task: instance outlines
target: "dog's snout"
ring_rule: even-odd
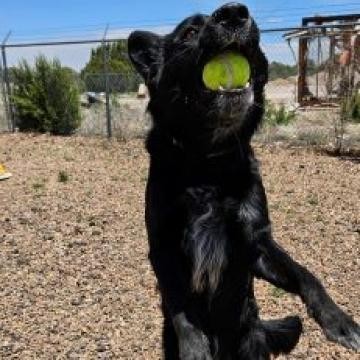
[[[249,18],[249,10],[245,5],[237,3],[232,2],[224,5],[215,11],[212,15],[213,19],[218,23],[231,25],[234,26],[242,26],[246,23]]]

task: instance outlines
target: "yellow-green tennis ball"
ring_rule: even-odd
[[[235,52],[229,52],[231,51],[218,55],[209,61],[205,66],[203,70],[203,81],[206,87],[211,90],[217,90],[221,88],[228,89],[234,89],[244,87],[250,79],[250,66],[248,60],[243,56]]]

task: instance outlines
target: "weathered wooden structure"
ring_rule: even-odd
[[[302,28],[287,33],[283,36],[290,41],[298,39],[298,67],[297,100],[301,106],[317,105],[326,106],[335,106],[348,92],[360,87],[360,14],[349,14],[351,15],[331,16],[324,16],[306,17],[302,19]]]

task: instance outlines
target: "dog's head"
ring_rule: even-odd
[[[151,32],[135,31],[129,37],[129,55],[136,68],[144,78],[150,93],[149,109],[153,116],[155,125],[159,125],[178,141],[186,143],[198,144],[198,146],[224,142],[230,136],[236,135],[238,140],[249,140],[259,123],[263,114],[263,90],[268,78],[268,63],[259,45],[259,31],[246,6],[235,3],[229,3],[219,8],[210,16],[197,14],[186,19],[177,26],[173,32],[165,36],[159,36]],[[227,90],[222,89],[210,90],[204,85],[202,77],[204,67],[210,59],[229,50],[237,52],[247,58],[251,69],[250,81],[242,88]]]

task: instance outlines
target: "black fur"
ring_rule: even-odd
[[[269,359],[271,354],[288,353],[295,347],[302,330],[301,321],[296,317],[267,321],[260,320],[253,289],[254,276],[264,279],[275,285],[300,296],[312,317],[319,323],[328,338],[352,349],[360,349],[360,327],[334,303],[314,275],[297,263],[273,240],[265,193],[250,141],[263,116],[264,108],[264,86],[267,81],[267,61],[259,45],[259,32],[246,7],[234,2],[221,7],[210,16],[196,15],[186,19],[170,34],[162,37],[148,32],[133,32],[129,39],[129,56],[145,80],[150,92],[149,110],[153,117],[153,127],[148,136],[147,149],[150,155],[150,167],[146,195],[146,222],[150,246],[149,257],[158,281],[163,303],[164,325],[163,335],[165,359],[200,360]],[[248,58],[251,68],[251,81],[248,87],[235,91],[211,91],[206,89],[201,80],[203,66],[211,57],[227,50],[238,51]]]

